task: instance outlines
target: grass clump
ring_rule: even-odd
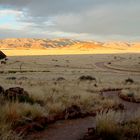
[[[47,116],[47,114],[48,114],[46,110],[37,104],[32,105],[27,103],[11,102],[6,101],[6,103],[1,106],[0,109],[0,140],[2,139],[3,140],[16,140],[16,136],[17,138],[18,136],[13,130],[18,126],[20,126],[27,123],[28,120],[32,120],[37,117]],[[10,138],[11,136],[11,139]],[[15,139],[14,138],[15,136]]]
[[[110,111],[101,113],[97,115],[96,120],[96,124],[95,133],[96,137],[101,138],[103,140],[126,140],[130,139],[131,140],[135,140],[140,139],[140,110],[138,110],[138,112],[134,115],[130,115],[130,118],[127,120],[125,120],[125,115],[127,114],[120,112]]]
[[[96,120],[96,126],[97,124],[96,129],[97,135],[98,135],[104,139],[105,140],[116,140],[120,139],[121,135],[121,130],[120,130],[118,125],[117,124],[121,122],[121,118],[120,113],[116,113],[115,111],[110,111],[107,113],[102,113],[97,115]]]

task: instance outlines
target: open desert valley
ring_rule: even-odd
[[[90,51],[86,48],[78,51],[81,53],[68,54],[70,49],[64,48],[47,50],[31,49],[25,50],[17,49],[1,49],[5,54],[9,55],[5,60],[1,60],[0,69],[0,81],[1,85],[0,90],[1,95],[0,100],[1,105],[0,128],[1,138],[10,138],[10,140],[22,139],[53,140],[77,140],[110,139],[125,139],[132,138],[130,139],[140,138],[140,68],[140,58],[139,51],[135,50],[131,53],[124,53],[122,49],[121,52],[118,48],[119,53],[102,53],[98,54],[98,49],[91,46]],[[59,50],[59,55],[54,54]],[[40,54],[42,51],[44,54]]]
[[[140,0],[0,0],[0,140],[140,140]]]

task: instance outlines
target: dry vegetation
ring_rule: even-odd
[[[113,62],[113,66],[118,66],[124,69],[129,69],[129,65],[123,67],[122,63],[129,64],[131,62],[130,68],[133,69],[133,64],[135,70],[140,71],[138,64],[140,60],[138,56],[134,54],[128,55],[123,55],[80,55],[46,56],[39,56],[29,57],[31,56],[23,57],[10,57],[6,64],[0,64],[0,81],[1,85],[5,90],[14,87],[22,87],[29,95],[29,99],[22,99],[22,103],[17,97],[16,100],[11,100],[7,98],[1,94],[0,101],[0,140],[13,140],[22,139],[23,135],[23,132],[25,132],[21,126],[25,126],[28,124],[34,123],[34,121],[41,117],[50,118],[54,121],[58,119],[67,119],[76,117],[84,117],[84,116],[96,114],[101,111],[110,109],[115,110],[110,112],[97,115],[97,133],[103,135],[105,134],[107,138],[113,135],[113,139],[121,139],[117,136],[122,137],[119,132],[124,132],[128,131],[133,134],[139,138],[139,122],[140,120],[139,115],[130,118],[133,119],[127,122],[122,121],[124,115],[117,111],[123,109],[119,100],[109,97],[104,96],[101,91],[106,90],[120,89],[122,94],[131,97],[133,96],[136,100],[140,100],[140,73],[125,72],[109,70],[110,69],[104,69],[95,65],[98,62]],[[121,62],[116,61],[115,65],[114,57],[118,59],[118,58],[122,57],[125,59]],[[73,110],[75,116],[71,115],[69,110]],[[40,130],[40,127],[35,125],[35,130]],[[132,121],[136,122],[134,126],[131,122]],[[120,119],[123,123],[123,125],[119,123]],[[127,59],[131,56],[134,59]],[[20,132],[18,136],[16,132]],[[130,132],[128,129],[130,125]],[[47,123],[47,125],[51,122]]]
[[[125,115],[125,113],[120,112],[110,111],[106,113],[101,113],[97,115],[96,120],[96,128],[95,132],[97,136],[95,137],[102,137],[102,139],[113,140],[118,140],[136,139],[140,139],[140,110],[139,110],[135,113],[137,114],[132,114],[130,115],[128,120],[126,120]]]
[[[106,111],[103,112],[98,114],[96,117],[96,127],[94,128],[89,128],[87,133],[82,140],[95,140],[99,139],[106,140],[139,140],[140,138],[140,110],[137,110],[137,112],[133,114],[129,114],[129,117],[127,120],[125,116],[128,115],[124,112],[118,112],[110,110],[111,111],[106,112]]]

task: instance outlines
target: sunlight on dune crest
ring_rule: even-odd
[[[25,38],[19,39],[14,38],[10,39],[6,39],[0,40],[0,49],[9,56],[13,56],[36,55],[54,55],[73,54],[103,54],[122,53],[140,53],[140,43],[138,42],[131,43],[123,42],[106,42],[86,41],[81,41],[69,39],[51,39],[53,40],[47,39],[29,39]]]

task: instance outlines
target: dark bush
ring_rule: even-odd
[[[5,79],[10,80],[16,80],[16,77],[8,77]]]
[[[129,78],[125,80],[125,83],[132,83],[130,84],[134,83],[134,80],[130,78]]]
[[[16,87],[12,87],[14,88],[10,88],[6,90],[3,94],[5,98],[12,101],[27,102],[33,104],[34,102],[32,98],[30,98],[28,92],[23,89],[24,88]]]
[[[88,75],[86,76],[82,76],[78,79],[82,81],[87,80],[92,81],[96,81],[96,78]]]
[[[109,66],[111,63],[112,62],[108,62]]]

